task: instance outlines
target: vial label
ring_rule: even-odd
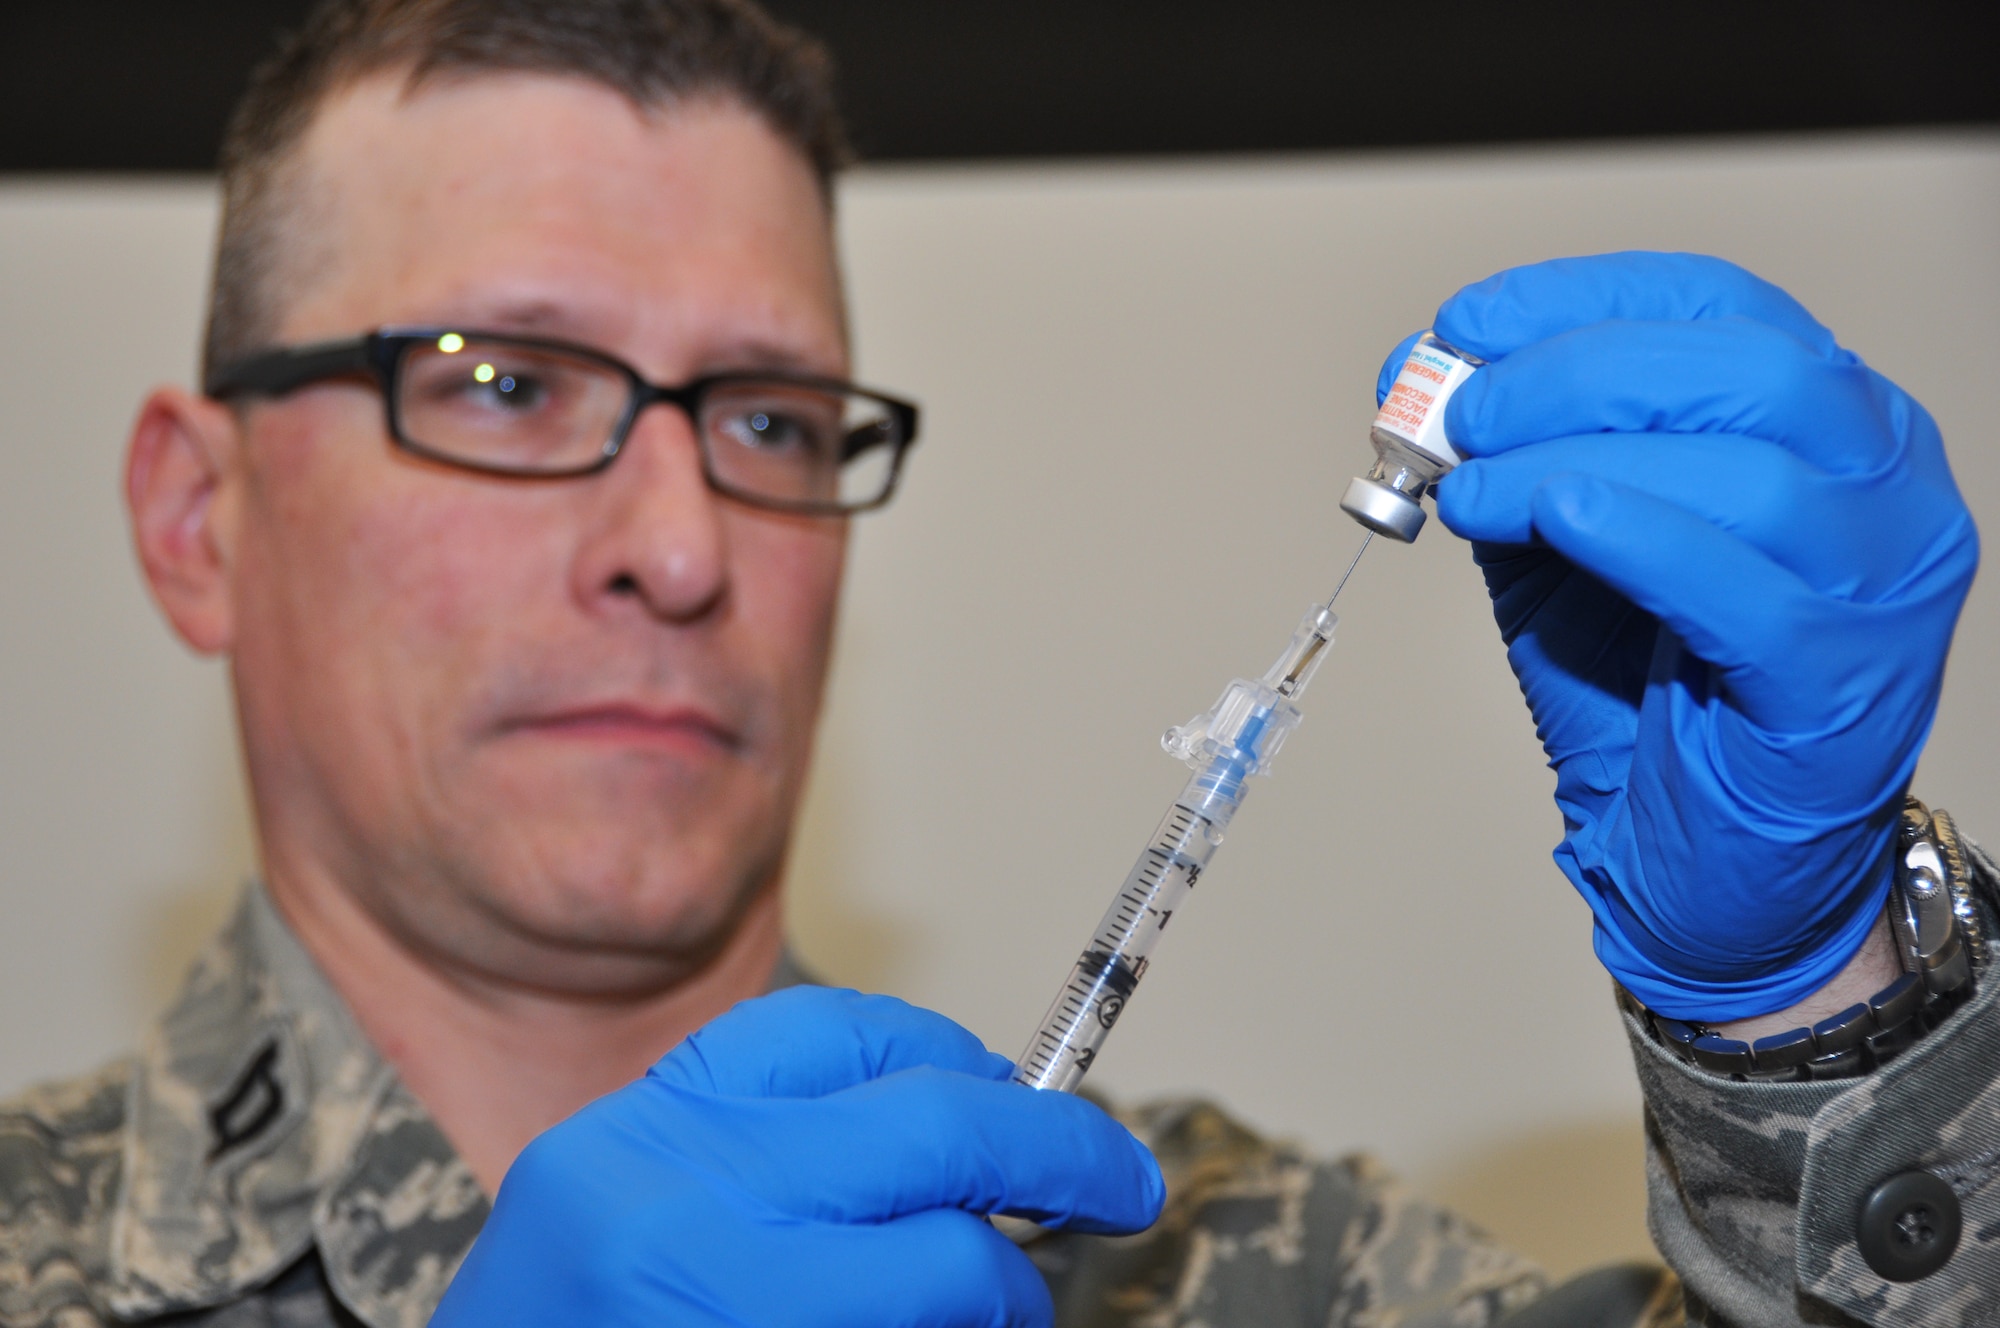
[[[1428,333],[1412,349],[1374,421],[1374,428],[1392,435],[1432,457],[1448,469],[1464,460],[1446,437],[1443,424],[1445,405],[1450,396],[1481,365],[1459,355]]]

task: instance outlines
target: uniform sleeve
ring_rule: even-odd
[[[1691,1321],[1738,1325],[1988,1325],[2000,1323],[2000,1003],[2000,970],[1987,961],[1972,999],[1900,1057],[1864,1078],[1816,1083],[1739,1083],[1715,1077],[1682,1063],[1656,1044],[1628,1011],[1626,1019],[1647,1107],[1649,1224],[1659,1249],[1685,1285]],[[1961,1234],[1954,1254],[1935,1271],[1911,1281],[1887,1281],[1861,1256],[1860,1233],[1921,1242],[1935,1238],[1945,1208],[1955,1209]],[[2000,885],[1992,859],[1965,840],[1966,866],[1991,932]],[[1910,1176],[1926,1186],[1925,1175],[1942,1181],[1951,1195],[1935,1209],[1916,1209],[1901,1201],[1868,1205],[1872,1196],[1907,1194]],[[1903,1190],[1882,1188],[1902,1176]]]

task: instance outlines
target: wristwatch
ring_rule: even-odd
[[[1776,1033],[1751,1042],[1725,1037],[1701,1024],[1657,1015],[1620,987],[1619,1000],[1654,1040],[1680,1059],[1704,1071],[1742,1081],[1790,1081],[1836,1079],[1863,1075],[1892,1059],[1950,1016],[1972,993],[1976,974],[1986,962],[1986,940],[1981,916],[1972,896],[1964,847],[1946,813],[1932,814],[1920,801],[1908,798],[1899,824],[1895,876],[1884,908],[1904,973],[1868,999],[1815,1024]]]

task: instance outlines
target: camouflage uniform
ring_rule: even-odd
[[[1626,1018],[1647,1106],[1649,1225],[1656,1244],[1685,1283],[1689,1322],[1750,1328],[1867,1324],[2000,1325],[2000,984],[1986,976],[1970,1001],[1903,1055],[1865,1078],[1813,1083],[1733,1083],[1687,1067],[1650,1039],[1628,1012]],[[1927,1169],[1950,1184],[1963,1210],[1963,1235],[1950,1263],[1924,1280],[1899,1284],[1883,1280],[1861,1259],[1855,1234],[1864,1197],[1883,1179],[1911,1169]],[[1970,879],[1990,937],[2000,909],[2000,868],[1939,812],[1933,827],[1949,860]]]
[[[252,890],[136,1057],[82,1080],[36,1090],[0,1109],[0,1328],[83,1328],[112,1323],[172,1324],[187,1328],[416,1328],[424,1323],[486,1217],[488,1201],[434,1122],[370,1045],[261,890]],[[1169,1210],[1151,1231],[1127,1238],[1074,1236],[1009,1225],[1050,1282],[1064,1328],[1291,1328],[1384,1328],[1507,1323],[1511,1328],[1678,1323],[1676,1288],[1653,1269],[1612,1269],[1546,1294],[1538,1272],[1459,1219],[1411,1196],[1365,1157],[1323,1163],[1257,1137],[1204,1103],[1182,1102],[1141,1109],[1125,1118],[1157,1151],[1169,1178]]]

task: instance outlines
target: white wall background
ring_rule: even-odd
[[[1991,531],[2000,519],[2000,376],[1981,368],[2000,340],[2000,137],[1987,135],[1134,165],[866,170],[845,187],[842,222],[866,377],[921,397],[928,421],[904,497],[860,530],[830,714],[795,871],[795,934],[805,957],[833,979],[896,992],[955,1015],[1004,1052],[1017,1050],[1181,778],[1156,736],[1274,657],[1307,602],[1326,594],[1358,537],[1333,502],[1361,465],[1378,358],[1456,287],[1506,265],[1559,254],[1643,245],[1720,252],[1784,284],[1940,417],[1966,494]],[[1637,1097],[1580,906],[1547,859],[1560,830],[1546,773],[1463,546],[1437,527],[1413,548],[1376,547],[1342,599],[1343,633],[1274,780],[1260,785],[1093,1077],[1121,1098],[1194,1090],[1219,1095],[1253,1123],[1333,1151],[1365,1145],[1560,1270],[1643,1248]],[[251,864],[220,670],[187,658],[153,619],[130,563],[115,495],[122,434],[147,383],[190,376],[214,199],[199,183],[0,183],[0,1092],[106,1058],[131,1041]],[[1985,682],[2000,655],[2000,604],[1989,579],[1975,589],[1920,791],[2000,837],[2000,693]]]

